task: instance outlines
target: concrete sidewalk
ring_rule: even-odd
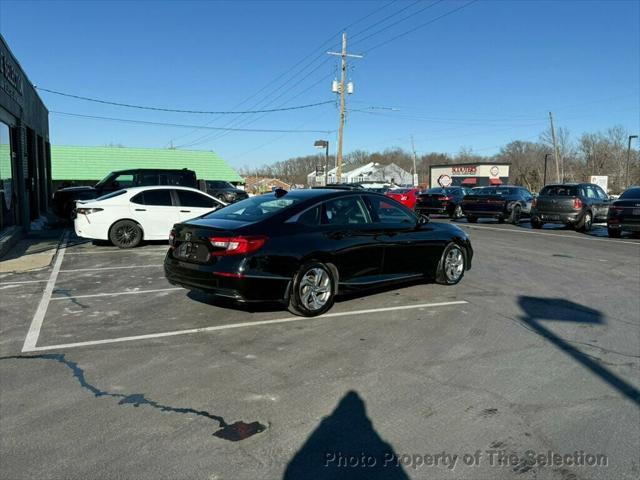
[[[32,232],[22,239],[7,252],[4,256],[0,258],[0,279],[3,274],[25,272],[45,268],[49,266],[58,248],[63,232],[61,229],[38,232]]]

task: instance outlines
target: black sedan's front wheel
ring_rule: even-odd
[[[335,299],[335,280],[332,272],[327,265],[319,262],[311,262],[303,265],[299,270],[295,276],[292,285],[292,290],[290,295],[289,310],[295,314],[310,317],[320,315],[326,312],[333,306]]]
[[[437,283],[448,285],[454,285],[460,282],[464,275],[465,269],[465,252],[462,246],[452,242],[445,247],[438,265],[435,278]]]

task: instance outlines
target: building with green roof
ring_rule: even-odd
[[[172,149],[111,147],[73,146],[61,146],[51,145],[52,179],[54,183],[54,188],[64,183],[73,183],[78,185],[95,183],[113,171],[141,168],[155,168],[178,169],[186,168],[195,171],[198,180],[224,180],[235,184],[244,183],[244,179],[228,164],[214,152]]]

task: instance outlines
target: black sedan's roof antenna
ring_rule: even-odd
[[[276,198],[280,198],[287,194],[288,193],[287,190],[280,188],[276,188],[274,192]]]

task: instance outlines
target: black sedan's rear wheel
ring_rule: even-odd
[[[320,315],[326,312],[333,306],[335,299],[335,280],[332,272],[325,263],[315,262],[311,262],[303,265],[294,277],[290,298],[289,309],[294,314],[310,317]]]
[[[111,228],[109,233],[109,237],[113,245],[123,249],[136,247],[142,241],[142,231],[138,224],[131,220],[122,220],[115,223]]]
[[[617,229],[608,228],[608,236],[611,238],[620,238],[622,233],[621,230]]]
[[[465,270],[465,252],[462,246],[452,242],[445,247],[438,265],[435,278],[437,283],[448,285],[458,284],[463,277]]]
[[[509,221],[514,225],[518,225],[520,220],[521,214],[521,208],[519,205],[515,205],[512,209]]]
[[[452,211],[450,215],[450,218],[454,220],[457,219],[461,218],[463,215],[462,209],[460,205],[456,205]]]
[[[467,221],[470,223],[477,223],[478,220],[477,217],[470,215],[466,215]]]
[[[592,215],[590,211],[586,211],[588,212],[585,212],[582,219],[578,224],[576,230],[580,232],[588,232],[591,230],[592,226],[592,222],[593,220]]]

